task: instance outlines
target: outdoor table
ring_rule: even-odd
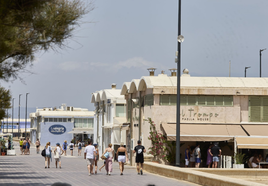
[[[268,162],[260,162],[257,164],[262,165],[260,164],[268,165]],[[260,165],[259,168],[260,170]]]

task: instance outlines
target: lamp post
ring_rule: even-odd
[[[176,122],[176,166],[180,166],[180,81],[181,63],[181,44],[184,40],[184,38],[181,34],[181,0],[178,0],[178,35],[177,39],[178,43],[177,49],[178,47],[177,55],[178,55],[176,60],[177,64],[177,105]]]
[[[18,127],[19,137],[21,137],[20,123],[20,98],[22,94],[19,94],[19,102],[18,115]]]
[[[260,78],[261,76],[261,59],[262,51],[266,50],[266,48],[264,49],[260,49]]]
[[[14,112],[14,99],[16,98],[13,98],[12,101],[12,138],[14,136],[13,133],[13,120],[14,116],[13,118]]]
[[[6,133],[8,133],[8,116],[9,118],[8,113],[8,108],[7,110],[7,122]]]
[[[26,132],[27,118],[27,97],[29,93],[26,93],[26,102],[25,115],[25,140],[26,138]]]
[[[246,76],[246,71],[248,68],[252,68],[250,67],[245,67],[245,78]]]

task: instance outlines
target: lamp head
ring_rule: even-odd
[[[245,67],[245,69],[251,68],[250,65],[249,67]]]
[[[260,49],[261,52],[265,50],[266,50],[266,48],[264,49]]]

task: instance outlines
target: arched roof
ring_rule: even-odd
[[[118,99],[124,99],[124,96],[120,94],[121,90],[122,89],[105,89],[104,91],[103,89],[102,99],[100,100],[104,100],[111,99],[111,100]]]
[[[96,101],[96,99],[97,93],[92,93],[91,99],[91,103],[95,103]]]
[[[147,87],[147,89],[151,89],[157,86],[157,87],[166,86],[176,86],[177,81],[177,77],[175,76],[168,76],[165,74],[160,74],[157,76],[144,76],[140,79],[138,87],[138,91],[144,91]]]
[[[132,93],[138,90],[138,85],[140,81],[140,79],[133,79],[130,84],[129,91],[127,92]]]
[[[96,102],[100,102],[102,99],[101,100],[103,92],[102,90],[100,91],[98,91],[96,99]]]
[[[124,83],[121,89],[121,93],[119,94],[123,95],[127,94],[129,90],[130,84],[132,82],[124,82]]]

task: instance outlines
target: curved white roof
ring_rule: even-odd
[[[102,97],[103,91],[101,90],[99,91],[98,91],[96,99],[96,102],[100,102]]]
[[[140,81],[140,79],[133,79],[130,84],[129,91],[127,92],[132,93],[138,90],[138,85]]]
[[[128,93],[130,86],[131,82],[124,82],[124,83],[121,89],[121,95],[124,95]]]
[[[97,93],[92,93],[91,99],[91,103],[95,103],[96,101],[96,99]]]
[[[112,99],[110,100],[119,99],[124,99],[124,96],[120,94],[121,90],[119,89],[105,89],[104,91],[103,89],[102,100]]]

